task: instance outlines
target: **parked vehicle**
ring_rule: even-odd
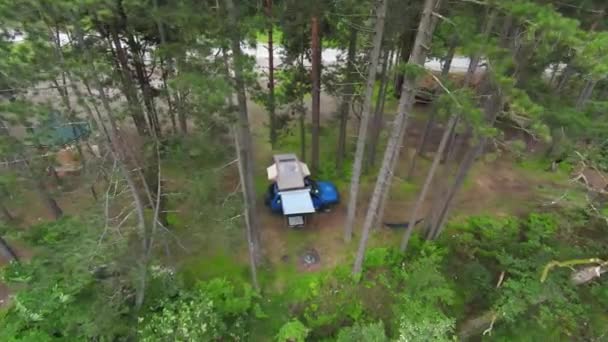
[[[320,211],[328,210],[332,206],[340,202],[339,194],[335,185],[328,181],[315,181],[310,177],[310,173],[306,164],[300,162],[294,154],[284,154],[274,156],[275,163],[267,169],[268,178],[271,182],[265,195],[265,204],[270,207],[271,211],[277,214],[281,214],[285,216],[287,220],[288,226],[293,227],[303,226],[307,215]]]

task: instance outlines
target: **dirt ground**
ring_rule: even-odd
[[[353,241],[349,246],[343,243],[343,229],[345,220],[348,189],[341,189],[342,203],[330,212],[317,214],[311,217],[305,228],[295,229],[287,228],[283,217],[271,214],[268,209],[260,205],[262,243],[267,257],[272,265],[284,265],[295,267],[301,271],[309,271],[298,266],[298,258],[304,251],[314,248],[320,255],[320,266],[313,269],[330,269],[353,257],[356,250],[360,226],[363,220],[373,184],[362,184],[357,216],[357,227]],[[543,196],[538,192],[539,187],[561,187],[553,181],[542,181],[527,174],[525,170],[516,167],[512,158],[505,156],[488,163],[482,159],[473,169],[469,178],[457,195],[451,216],[490,214],[495,215],[516,215],[528,209],[530,204],[541,202]],[[425,126],[424,116],[430,110],[430,106],[416,106],[417,116],[410,119],[404,146],[397,169],[391,192],[393,195],[387,204],[383,222],[405,222],[418,193],[418,187],[404,195],[404,181],[413,151],[417,145]],[[422,185],[432,158],[432,153],[439,143],[442,133],[442,126],[436,126],[430,134],[430,142],[425,150],[427,156],[418,161],[412,183]],[[371,244],[398,246],[398,242],[403,230],[380,227],[374,231]],[[436,192],[438,180],[445,179],[445,173],[438,173],[420,212],[420,219],[427,215]],[[266,120],[264,110],[258,106],[250,105],[250,114],[253,121]],[[270,147],[258,147],[258,163],[269,163]],[[258,137],[264,137],[263,125],[255,124],[253,133]],[[330,119],[329,111],[321,109],[325,120]],[[356,131],[352,120],[350,131]],[[456,161],[463,157],[461,153],[456,156]]]

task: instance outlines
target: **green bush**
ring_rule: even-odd
[[[296,319],[284,324],[279,331],[276,337],[276,342],[304,342],[310,331],[303,323]]]
[[[248,333],[247,323],[254,310],[254,297],[252,289],[247,285],[243,285],[241,290],[237,291],[234,285],[225,279],[214,279],[208,282],[199,283],[192,291],[182,291],[177,298],[165,298],[157,305],[157,309],[149,314],[140,318],[141,327],[138,332],[140,341],[201,341],[223,339],[228,338],[234,341],[245,340]]]
[[[389,340],[386,335],[383,323],[380,320],[380,322],[368,324],[360,324],[358,323],[350,327],[342,328],[339,332],[337,337],[336,342],[351,342],[355,341],[376,342],[388,342]]]

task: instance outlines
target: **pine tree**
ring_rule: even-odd
[[[351,181],[351,187],[349,197],[349,202],[344,237],[345,242],[350,242],[352,235],[355,222],[360,179],[362,171],[365,151],[366,147],[367,134],[372,107],[372,99],[381,47],[384,27],[384,20],[387,8],[387,1],[382,0],[378,5],[376,12],[376,21],[374,31],[373,47],[370,56],[370,62],[363,106],[359,130],[356,150]]]
[[[381,167],[367,212],[363,226],[359,247],[353,267],[353,274],[357,275],[361,273],[366,249],[371,229],[377,215],[381,200],[385,193],[390,190],[386,187],[388,181],[392,176],[398,156],[405,129],[407,125],[407,120],[412,108],[414,100],[416,85],[416,72],[414,71],[405,78],[399,104],[398,114],[394,121],[393,126]],[[418,70],[424,64],[433,33],[434,27],[433,12],[439,4],[439,1],[430,0],[426,0],[419,24],[413,51],[409,62],[414,70]]]

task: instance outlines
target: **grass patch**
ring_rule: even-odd
[[[236,283],[249,282],[249,270],[247,266],[238,262],[231,256],[223,254],[218,254],[214,255],[199,255],[191,258],[185,261],[180,268],[179,275],[182,280],[187,287],[191,287],[200,281],[210,280],[214,278],[225,278]]]
[[[562,163],[558,164],[558,169],[554,172],[550,171],[551,162],[542,158],[530,158],[524,159],[516,163],[513,163],[513,166],[532,178],[538,181],[552,181],[561,184],[566,184],[569,177],[569,173],[571,170],[571,166],[566,163]]]

